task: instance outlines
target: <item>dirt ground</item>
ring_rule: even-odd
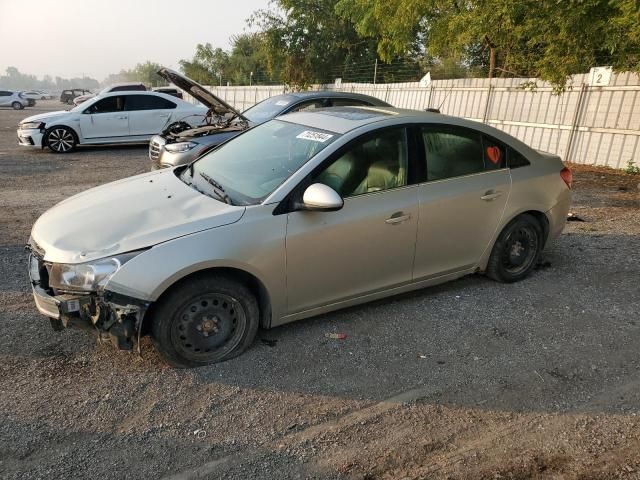
[[[54,100],[25,111],[0,110],[0,479],[146,478],[491,479],[640,479],[640,189],[640,177],[605,169],[574,166],[575,202],[573,212],[585,221],[569,222],[560,240],[546,251],[540,267],[527,281],[505,286],[477,276],[262,332],[253,347],[239,358],[207,368],[177,371],[164,366],[146,340],[141,357],[98,343],[81,331],[54,332],[36,310],[31,297],[23,248],[35,219],[55,203],[83,189],[148,170],[146,147],[86,148],[65,156],[23,148],[15,144],[15,126],[27,115],[59,106]],[[345,340],[329,339],[328,333],[346,333]]]

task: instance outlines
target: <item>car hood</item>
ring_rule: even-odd
[[[31,122],[36,121],[47,121],[45,120],[56,118],[67,115],[71,112],[66,111],[61,111],[48,112],[31,116],[24,119],[19,123]]]
[[[81,263],[117,254],[146,248],[181,236],[237,222],[242,216],[246,208],[226,204],[202,194],[185,184],[175,175],[173,170],[166,169],[132,177],[91,189],[62,201],[42,215],[33,226],[31,238],[38,250],[45,252],[45,260],[58,263]]]
[[[156,73],[163,78],[186,92],[195,98],[207,107],[213,112],[218,115],[232,114],[241,118],[247,120],[244,116],[224,101],[193,80],[173,70],[163,67]]]

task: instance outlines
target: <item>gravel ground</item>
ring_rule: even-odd
[[[624,175],[611,170],[575,167],[575,213],[587,221],[568,223],[564,234],[545,254],[539,269],[527,281],[505,286],[477,276],[266,331],[246,354],[220,365],[192,370],[173,370],[164,366],[146,340],[142,356],[116,351],[78,331],[53,332],[34,307],[29,288],[23,246],[38,215],[62,199],[93,186],[147,170],[146,147],[86,148],[65,156],[16,146],[15,126],[24,116],[60,106],[53,100],[22,112],[0,109],[0,417],[0,478],[63,478],[308,478],[331,479],[423,478],[445,479],[546,478],[640,478],[640,315],[640,205],[639,176]],[[346,340],[334,340],[327,333],[347,333]]]

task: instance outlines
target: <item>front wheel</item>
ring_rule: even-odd
[[[256,299],[247,287],[233,279],[217,275],[209,275],[191,280],[181,284],[159,301],[154,316],[151,335],[154,345],[166,362],[175,367],[184,368],[203,366],[227,360],[241,354],[252,344],[258,328],[259,320],[259,311]]]
[[[70,128],[62,126],[53,127],[45,132],[43,142],[53,153],[67,153],[72,151],[76,146],[78,142],[75,134]]]
[[[20,110],[24,108],[23,104],[19,102],[16,101],[12,103],[12,108],[15,110]]]
[[[542,249],[543,241],[543,233],[539,221],[534,217],[528,214],[523,214],[511,221],[500,234],[493,248],[487,267],[486,274],[494,280],[506,283],[516,282],[526,277],[534,268]]]

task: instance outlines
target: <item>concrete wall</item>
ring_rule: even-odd
[[[640,166],[640,77],[631,73],[613,74],[608,86],[588,86],[588,74],[574,76],[571,83],[572,87],[560,95],[555,95],[550,85],[533,79],[461,79],[432,81],[430,87],[421,87],[418,82],[391,84],[359,84],[343,83],[338,89],[333,85],[317,85],[313,90],[337,90],[368,94],[384,100],[397,107],[413,109],[440,108],[442,113],[488,123],[522,140],[533,147],[558,154],[564,159],[578,163],[609,166],[615,168],[626,168],[628,160],[633,160]],[[211,86],[210,90],[239,110],[244,110],[266,98],[286,92],[285,86],[225,87]],[[526,81],[537,82],[536,90],[524,90],[521,85]]]

